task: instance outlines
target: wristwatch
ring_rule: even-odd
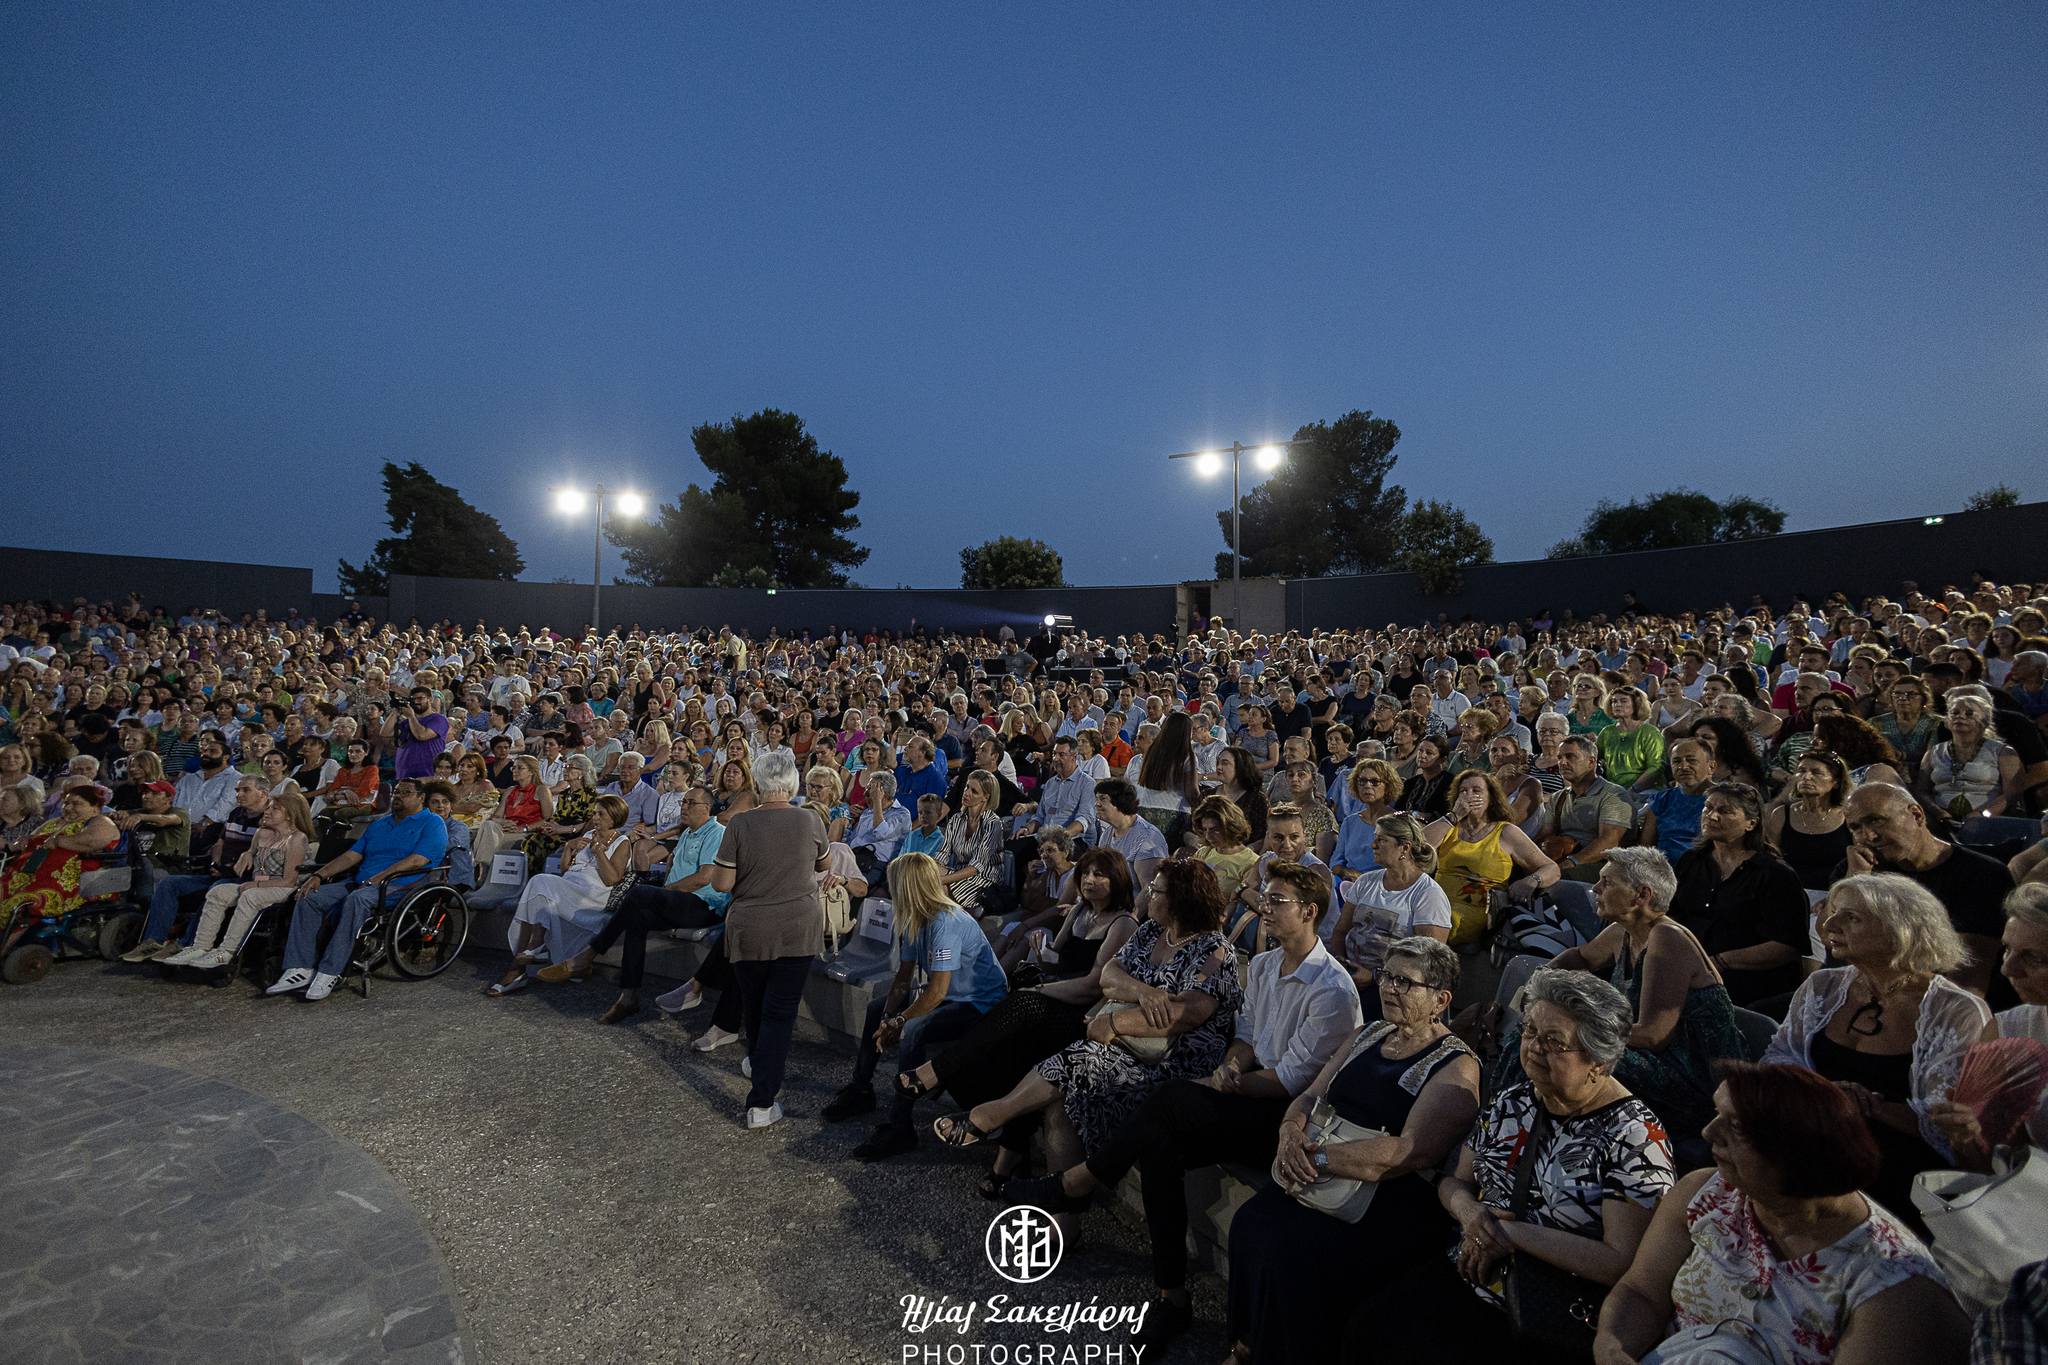
[[[1319,1148],[1311,1155],[1311,1161],[1319,1175],[1327,1174],[1329,1160],[1327,1151]]]

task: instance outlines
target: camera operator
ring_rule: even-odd
[[[413,688],[408,696],[393,695],[393,708],[385,730],[386,737],[397,744],[394,779],[422,781],[432,776],[435,759],[447,746],[448,720],[437,712],[437,701],[432,691],[423,686]]]

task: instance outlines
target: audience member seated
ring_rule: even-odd
[[[2032,883],[2017,888],[2007,899],[2001,972],[2016,992],[2021,1003],[1998,1013],[1994,1021],[1998,1037],[2029,1038],[2048,1045],[2048,885]],[[1960,1166],[1986,1171],[1991,1165],[1992,1150],[1971,1108],[1946,1099],[1930,1106],[1929,1115],[1942,1131]],[[2048,1147],[2048,1091],[2043,1092],[2025,1126],[2024,1139],[2037,1148]]]
[[[1050,830],[1037,835],[1038,856],[1026,870],[1025,884],[1018,914],[998,924],[991,920],[986,927],[1006,975],[1015,983],[1019,965],[1037,960],[1077,898],[1073,841],[1064,830]]]
[[[1917,1223],[1909,1195],[1913,1175],[1950,1162],[1947,1140],[1930,1115],[1930,1107],[1946,1099],[1968,1046],[1992,1034],[1991,1013],[1982,1000],[1941,975],[1959,966],[1965,952],[1938,900],[1921,885],[1895,873],[1852,875],[1831,888],[1820,928],[1831,959],[1843,965],[1818,969],[1799,986],[1763,1060],[1804,1066],[1836,1082],[1849,1094],[1877,1137],[1882,1159],[1880,1173],[1867,1190],[1892,1212]]]
[[[383,897],[394,895],[441,862],[448,848],[446,822],[424,809],[421,783],[409,778],[393,782],[390,812],[372,823],[347,851],[299,881],[283,957],[283,973],[265,992],[273,996],[303,991],[308,1001],[325,1000],[348,967],[363,924]]]
[[[868,1163],[910,1151],[917,1145],[911,1119],[916,1101],[934,1089],[919,1074],[932,1047],[970,1033],[1005,997],[1009,990],[994,953],[973,916],[949,898],[939,864],[924,854],[903,854],[890,863],[888,886],[900,963],[890,985],[872,1000],[861,1028],[852,1080],[821,1112],[827,1122],[844,1121],[875,1110],[874,1079],[882,1054],[894,1049],[898,1058],[887,1119],[852,1154]],[[992,774],[976,773],[985,781],[968,783],[969,804],[984,787],[991,802],[995,791]]]
[[[1097,786],[1095,797],[1097,836],[1094,846],[1111,850],[1123,855],[1130,867],[1134,884],[1149,887],[1152,873],[1169,852],[1166,838],[1157,825],[1143,818],[1139,788],[1127,780],[1113,779]]]
[[[1471,1128],[1480,1098],[1477,1060],[1443,1023],[1460,971],[1459,957],[1436,939],[1409,937],[1391,942],[1372,987],[1375,1020],[1340,1046],[1312,1083],[1289,1103],[1278,1132],[1276,1165],[1288,1186],[1267,1185],[1238,1210],[1229,1228],[1228,1326],[1237,1359],[1284,1361],[1332,1360],[1340,1347],[1348,1306],[1362,1290],[1399,1272],[1419,1255],[1435,1255],[1450,1239],[1452,1225],[1438,1203],[1431,1175],[1446,1164]],[[1360,1180],[1377,1186],[1363,1217],[1352,1223],[1298,1201],[1297,1192],[1331,1181]],[[1349,1140],[1327,1141],[1313,1119],[1321,1112],[1368,1131]]]
[[[519,846],[527,858],[529,870],[537,870],[570,840],[589,832],[593,826],[593,811],[598,798],[594,780],[594,767],[586,755],[572,754],[563,759],[563,776],[560,790],[554,793],[551,807],[544,819],[529,827]]]
[[[504,789],[496,814],[483,819],[476,828],[472,843],[474,854],[480,866],[488,868],[499,848],[507,845],[518,846],[533,832],[553,820],[554,795],[542,782],[539,762],[528,754],[510,759],[511,784]],[[539,863],[529,863],[530,870],[538,871]]]
[[[1949,688],[1943,695],[1949,738],[1932,744],[1920,763],[1919,791],[1937,809],[1957,822],[1974,815],[1996,816],[2020,809],[2022,763],[2016,751],[1992,732],[1993,707],[1988,690],[1978,685]]]
[[[1450,901],[1453,919],[1450,943],[1455,947],[1479,943],[1498,901],[1526,901],[1542,888],[1555,884],[1561,872],[1554,861],[1518,827],[1498,783],[1490,773],[1473,771],[1457,777],[1449,814],[1427,825],[1423,836],[1434,844],[1436,853],[1433,875]],[[1521,877],[1515,878],[1517,868],[1525,869]]]
[[[1008,889],[1001,887],[1001,860],[1005,849],[1004,822],[995,809],[1000,793],[993,772],[970,771],[961,791],[962,806],[946,824],[944,838],[936,858],[943,866],[943,880],[949,901],[971,917],[1002,910]]]
[[[216,882],[206,891],[200,916],[188,947],[163,961],[173,966],[191,966],[207,971],[227,964],[238,950],[263,911],[290,898],[309,850],[314,827],[306,800],[295,787],[271,798],[264,807],[252,839],[230,870],[235,879]]]
[[[1245,902],[1242,892],[1259,860],[1259,853],[1249,846],[1250,826],[1241,811],[1226,797],[1210,794],[1197,805],[1190,822],[1193,856],[1211,868],[1224,892],[1228,908],[1225,935],[1232,946],[1246,952],[1256,951],[1259,923],[1258,908]]]
[[[1630,1267],[1603,1304],[1593,1359],[1606,1365],[1650,1358],[1673,1361],[1769,1361],[1783,1365],[1908,1365],[1962,1359],[1970,1325],[1927,1249],[1901,1220],[1864,1195],[1880,1165],[1879,1151],[1853,1100],[1829,1082],[1796,1066],[1735,1064],[1723,1068],[1707,1133],[1714,1166],[1683,1176],[1661,1202]]]
[[[1808,948],[1810,903],[1796,873],[1764,842],[1762,805],[1756,789],[1742,783],[1716,782],[1709,785],[1702,812],[1700,843],[1676,862],[1678,888],[1669,908],[1672,919],[1693,933],[1708,950],[1734,1003],[1748,1007],[1783,996],[1800,982],[1802,957]]]
[[[1843,757],[1831,751],[1815,748],[1799,758],[1785,792],[1767,808],[1763,830],[1765,846],[1778,849],[1808,892],[1825,892],[1853,842],[1844,808],[1855,782]]]
[[[502,998],[525,988],[535,979],[550,983],[581,979],[589,974],[594,953],[590,943],[606,925],[608,902],[616,887],[632,878],[630,841],[619,827],[625,818],[625,802],[617,796],[596,797],[590,809],[591,830],[563,845],[560,874],[537,874],[526,882],[507,933],[514,957],[511,968],[486,991],[491,998]]]
[[[1614,1076],[1658,1115],[1674,1139],[1694,1138],[1712,1115],[1715,1066],[1723,1060],[1745,1060],[1747,1054],[1727,990],[1709,954],[1692,932],[1668,917],[1679,880],[1661,853],[1648,848],[1625,848],[1610,852],[1594,889],[1598,914],[1608,924],[1589,944],[1560,953],[1551,965],[1602,974],[1627,998],[1634,1018],[1626,1051],[1615,1065]],[[1519,1055],[1512,1047],[1502,1055],[1505,1063]]]
[[[1841,870],[1844,875],[1884,872],[1901,874],[1927,889],[1945,909],[1951,927],[1960,936],[1964,957],[1944,970],[1966,988],[1987,997],[1995,1009],[2013,1004],[2009,985],[1996,975],[1999,936],[2004,926],[1999,908],[2013,886],[2011,872],[1994,858],[1939,838],[1928,828],[1926,811],[1904,789],[1886,784],[1872,784],[1855,790],[1845,808],[1853,841]]]
[[[1377,866],[1349,883],[1342,892],[1340,912],[1332,937],[1339,954],[1358,990],[1367,1019],[1374,1017],[1378,1006],[1377,974],[1393,942],[1418,937],[1448,943],[1453,930],[1453,910],[1446,892],[1434,875],[1438,855],[1420,821],[1404,812],[1385,815],[1377,822],[1372,856]]]
[[[57,815],[41,825],[27,841],[19,856],[8,861],[4,898],[0,900],[0,929],[6,936],[0,943],[0,956],[13,948],[26,934],[44,922],[60,922],[86,901],[80,887],[82,875],[101,866],[120,841],[121,833],[112,820],[101,811],[109,794],[103,787],[83,783],[64,790]]]
[[[920,1094],[945,1089],[956,1103],[970,1108],[1006,1095],[1039,1062],[1086,1037],[1088,1011],[1103,1002],[1102,976],[1138,929],[1130,868],[1120,854],[1104,848],[1085,851],[1074,865],[1079,899],[1038,964],[1036,984],[1021,981],[961,1039],[932,1050],[932,1059],[910,1072]],[[1000,1145],[981,1194],[995,1199],[1028,1155],[1032,1125],[1017,1123]]]
[[[1568,784],[1546,803],[1541,850],[1559,865],[1562,876],[1589,882],[1597,875],[1599,861],[1609,849],[1619,846],[1634,822],[1634,809],[1622,788],[1598,775],[1598,744],[1589,734],[1572,734],[1560,745],[1560,773]]]
[[[1698,739],[1684,738],[1674,741],[1668,748],[1669,784],[1653,790],[1642,809],[1640,842],[1663,853],[1674,864],[1697,842],[1706,789],[1712,778],[1713,759],[1709,749]]]
[[[1663,1124],[1613,1073],[1627,1049],[1632,1020],[1626,1000],[1612,986],[1584,972],[1541,967],[1525,987],[1527,1010],[1519,1047],[1527,1082],[1502,1091],[1487,1105],[1460,1153],[1456,1170],[1438,1185],[1439,1201],[1463,1231],[1455,1249],[1419,1243],[1372,1286],[1359,1286],[1347,1330],[1346,1359],[1467,1361],[1547,1359],[1534,1343],[1515,1340],[1506,1306],[1504,1281],[1513,1263],[1528,1257],[1590,1284],[1559,1288],[1596,1302],[1630,1267],[1657,1203],[1673,1185],[1673,1158]]]
[[[219,829],[206,869],[195,873],[175,873],[155,879],[140,942],[120,959],[124,962],[165,961],[185,950],[196,927],[200,900],[216,881],[233,878],[233,868],[253,839],[271,797],[260,778],[242,776],[233,788],[233,800]],[[182,940],[173,937],[178,919],[189,912],[193,915]]]
[[[1097,1190],[1112,1189],[1134,1168],[1139,1172],[1158,1297],[1148,1313],[1140,1341],[1156,1347],[1183,1333],[1193,1321],[1187,1281],[1185,1171],[1209,1164],[1235,1162],[1268,1168],[1275,1158],[1278,1126],[1298,1095],[1321,1075],[1339,1046],[1357,1034],[1361,1021],[1357,990],[1316,934],[1330,892],[1326,872],[1286,862],[1275,868],[1260,911],[1272,948],[1253,959],[1233,1039],[1215,1071],[1205,1078],[1171,1080],[1160,1086],[1082,1162],[1040,1179],[1014,1182],[1009,1199],[1057,1214],[1085,1211]]]
[[[1101,975],[1105,1003],[1088,1020],[1086,1038],[1045,1059],[1004,1097],[935,1121],[934,1133],[949,1146],[963,1147],[1001,1139],[1007,1125],[1044,1114],[1048,1157],[1059,1169],[1079,1161],[1133,1115],[1153,1089],[1170,1080],[1203,1076],[1217,1068],[1229,1040],[1242,993],[1232,954],[1221,932],[1225,898],[1214,872],[1197,860],[1177,858],[1164,863],[1149,899],[1149,916]]]
[[[854,824],[847,842],[857,861],[863,876],[872,884],[885,884],[887,863],[896,856],[913,823],[911,812],[896,800],[896,778],[889,772],[864,773],[867,800]]]

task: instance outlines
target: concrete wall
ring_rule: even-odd
[[[656,588],[637,585],[606,585],[601,598],[602,625],[663,630],[731,625],[759,635],[769,630],[821,632],[833,628],[909,630],[917,626],[945,629],[995,628],[1006,622],[1023,633],[1049,613],[1070,614],[1079,626],[1113,635],[1173,629],[1177,584],[1147,586],[1047,589],[1008,592],[953,590],[788,590]],[[450,620],[466,626],[482,619],[492,625],[578,632],[590,622],[591,586],[392,576],[388,615],[396,622]]]
[[[71,602],[74,598],[118,602],[135,592],[150,606],[164,605],[175,615],[191,608],[213,608],[232,615],[266,608],[274,617],[311,608],[313,574],[310,568],[72,552],[0,546],[0,600],[37,599]]]
[[[1443,598],[1424,595],[1412,574],[1287,580],[1287,624],[1294,628],[1417,622],[1446,612],[1453,620],[1469,614],[1484,620],[1526,619],[1538,609],[1587,615],[1620,610],[1625,590],[1653,609],[1704,608],[1726,604],[1744,608],[1757,593],[1780,608],[1796,592],[1817,602],[1829,592],[1896,594],[1903,580],[1911,579],[1930,592],[1949,582],[1966,585],[1973,570],[1997,580],[2038,583],[2048,578],[2048,502],[1991,511],[1949,514],[1933,527],[1913,519],[1803,532],[1760,539],[1594,558],[1497,563],[1468,570],[1463,593]]]

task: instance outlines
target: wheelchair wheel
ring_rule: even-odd
[[[435,976],[452,964],[466,943],[468,924],[468,907],[459,892],[448,886],[431,886],[410,897],[392,916],[387,933],[386,948],[390,961],[402,976],[421,980]]]
[[[11,984],[22,985],[35,983],[46,976],[55,958],[50,949],[40,944],[23,944],[11,951],[0,965],[0,978]]]
[[[144,915],[138,911],[125,911],[109,915],[101,926],[98,939],[98,953],[102,959],[112,961],[134,948],[139,941],[144,922]]]

